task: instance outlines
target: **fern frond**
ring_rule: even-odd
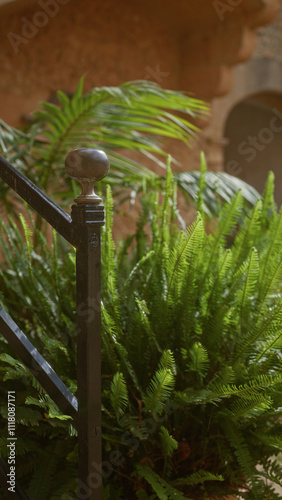
[[[259,439],[260,441],[266,445],[274,448],[281,452],[282,448],[282,436],[273,435],[269,434],[270,433],[264,434],[259,432],[255,434],[255,437]]]
[[[281,349],[282,339],[282,329],[278,329],[278,331],[268,334],[267,339],[267,340],[262,341],[259,346],[258,353],[256,358],[256,362],[258,362],[263,358],[265,357],[266,353],[275,349]]]
[[[262,390],[271,388],[280,387],[282,382],[282,375],[280,373],[273,375],[262,375],[255,378],[244,384],[239,385],[231,384],[223,385],[217,381],[213,381],[209,384],[207,389],[203,389],[200,391],[196,391],[189,389],[187,389],[181,393],[175,392],[176,397],[183,403],[190,404],[196,404],[217,403],[226,398],[234,396],[248,400],[252,399],[258,395],[259,395]]]
[[[162,450],[164,454],[169,456],[173,454],[173,452],[177,449],[178,445],[178,442],[170,435],[168,429],[163,426],[161,426],[159,433],[161,440],[161,444]]]
[[[262,211],[261,215],[263,223],[264,222],[269,221],[270,217],[275,217],[275,212],[274,191],[274,183],[275,177],[273,172],[269,171],[265,187],[262,198]]]
[[[203,152],[201,152],[200,171],[199,192],[198,190],[197,198],[195,204],[197,211],[202,214],[201,215],[204,221],[204,213],[205,215],[204,206],[204,191],[206,184],[206,179],[207,165],[205,157]]]
[[[280,332],[282,319],[282,305],[279,301],[278,304],[269,311],[266,318],[264,315],[265,311],[266,310],[262,309],[261,314],[259,314],[256,322],[251,330],[238,344],[237,351],[238,353],[237,358],[247,353],[252,350],[255,343],[259,341],[264,342],[269,339],[271,345],[271,339]]]
[[[269,296],[277,290],[281,281],[282,277],[280,253],[282,242],[282,208],[281,208],[278,215],[271,221],[269,232],[269,242],[266,253],[263,253],[261,257],[262,263],[261,267],[259,297],[261,304],[268,300]]]
[[[163,353],[160,360],[159,367],[161,369],[165,370],[169,370],[174,371],[175,367],[175,363],[174,356],[171,350],[170,349],[166,349]]]
[[[30,258],[32,250],[33,250],[33,246],[31,236],[32,238],[32,232],[29,226],[28,225],[26,220],[22,214],[19,214],[19,216],[24,232],[25,240],[28,254],[29,258]]]
[[[231,234],[235,227],[242,212],[243,202],[241,191],[238,191],[231,201],[230,203],[225,204],[221,212],[219,222],[218,230],[212,242],[212,249],[210,253],[209,258],[205,264],[205,272],[202,279],[203,283],[206,277],[218,251],[219,247],[225,246],[225,238]]]
[[[142,272],[146,272],[141,268],[146,265],[149,260],[155,255],[155,251],[151,250],[138,261],[135,265],[130,272],[123,285],[122,292],[122,297],[126,297],[129,289],[130,291],[130,286],[132,285],[132,281],[138,277],[136,276],[140,276]]]
[[[60,467],[60,458],[56,453],[56,449],[59,445],[54,444],[54,441],[51,446],[46,450],[41,452],[41,460],[37,460],[36,468],[32,479],[28,489],[27,493],[30,498],[39,498],[43,500],[48,500],[50,497],[50,489]]]
[[[17,405],[15,418],[17,424],[21,424],[28,427],[33,426],[38,426],[41,420],[42,422],[43,419],[43,415],[38,411],[31,408],[25,406]],[[8,413],[6,413],[4,409],[1,408],[1,412],[5,418],[8,418]]]
[[[202,378],[207,372],[209,368],[209,359],[207,351],[202,345],[200,342],[196,342],[193,346],[189,351],[191,360],[188,366],[189,370],[197,372]]]
[[[155,333],[154,333],[148,316],[149,314],[149,310],[145,300],[139,300],[136,296],[135,298],[135,302],[137,306],[138,310],[137,322],[139,318],[139,320],[142,326],[144,327],[146,334],[147,339],[154,343],[158,351],[160,352],[162,351],[157,340]]]
[[[224,477],[222,475],[218,474],[214,474],[207,471],[202,470],[198,470],[198,471],[184,478],[180,478],[173,481],[172,484],[176,486],[180,486],[193,485],[202,484],[207,481],[224,481]]]
[[[113,380],[111,384],[111,388],[110,399],[112,406],[117,416],[121,415],[127,407],[128,401],[128,393],[124,377],[122,373],[116,373],[113,378]]]
[[[204,230],[202,218],[198,213],[196,220],[187,231],[186,235],[181,232],[174,248],[171,252],[170,257],[167,263],[167,282],[168,282],[166,294],[166,309],[168,306],[168,301],[173,290],[173,286],[177,286],[176,290],[178,295],[180,296],[181,291],[184,281],[183,264],[187,268],[190,262],[195,263],[193,257],[200,254],[204,238]]]
[[[168,351],[165,351],[162,356],[158,369],[155,373],[147,389],[143,400],[145,405],[146,409],[154,414],[159,414],[165,408],[165,403],[170,396],[175,384],[175,377],[171,369],[173,358],[172,353]]]
[[[168,243],[170,235],[169,226],[171,207],[171,201],[174,188],[174,181],[173,174],[171,168],[171,157],[168,155],[167,162],[166,182],[164,198],[162,208],[162,215],[161,230],[160,245],[163,245],[164,242]]]
[[[257,418],[257,417],[265,412],[272,407],[272,402],[270,398],[266,397],[262,394],[256,394],[251,398],[247,399],[238,399],[231,404],[230,409],[227,413],[232,412],[234,420],[239,422],[243,419]]]
[[[239,428],[234,426],[231,421],[225,420],[223,426],[224,431],[227,438],[235,452],[238,461],[245,476],[250,479],[256,475],[256,471],[255,464],[252,458],[246,441],[242,433]]]
[[[251,249],[249,257],[247,261],[244,265],[244,283],[242,289],[238,293],[238,299],[237,304],[240,309],[240,313],[241,333],[243,328],[245,318],[249,311],[251,305],[251,301],[254,293],[255,288],[257,284],[259,275],[259,261],[257,249],[253,248]]]
[[[262,208],[262,201],[259,199],[256,204],[255,207],[251,210],[250,215],[245,217],[244,221],[239,230],[234,241],[232,251],[234,262],[239,266],[243,260],[246,259],[252,247],[257,244],[257,240],[260,236],[260,231]]]
[[[262,375],[255,378],[251,380],[247,383],[237,386],[233,384],[225,386],[216,383],[209,386],[215,394],[222,395],[222,397],[225,392],[225,395],[234,395],[243,398],[248,399],[252,398],[257,394],[259,394],[260,390],[266,388],[278,386],[282,383],[282,375],[278,373],[274,375]]]
[[[143,478],[152,488],[152,490],[156,493],[159,500],[187,500],[187,497],[185,496],[178,490],[172,486],[151,469],[147,464],[139,464],[136,466],[136,470],[139,476]]]

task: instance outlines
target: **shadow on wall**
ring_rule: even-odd
[[[237,176],[253,186],[262,194],[269,170],[273,171],[275,175],[275,197],[276,203],[280,206],[282,202],[282,93],[265,92],[250,96],[239,103],[233,108],[228,117],[226,122],[224,135],[228,142],[225,151],[225,171],[232,175]]]

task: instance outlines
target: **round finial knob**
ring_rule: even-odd
[[[107,175],[109,168],[109,160],[107,156],[103,151],[91,148],[82,148],[80,149],[76,149],[68,153],[65,160],[65,165],[67,173],[70,177],[80,182],[82,186],[82,193],[74,200],[78,203],[98,203],[102,200],[94,193],[94,183],[101,180]]]

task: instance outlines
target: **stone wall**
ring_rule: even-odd
[[[282,0],[280,0],[278,12],[272,23],[257,30],[257,43],[253,55],[249,61],[234,67],[234,83],[230,92],[220,99],[215,99],[212,104],[213,108],[212,119],[202,135],[202,142],[209,142],[208,153],[213,170],[224,170],[243,179],[252,184],[261,192],[270,168],[274,171],[277,179],[276,198],[279,205],[282,201],[281,177],[282,131],[278,132],[267,131],[271,119],[275,120],[275,109],[282,114]],[[255,144],[259,148],[254,161],[246,162],[249,157],[238,153],[243,142],[249,145],[254,137],[262,137],[266,144]],[[233,167],[230,158],[230,151],[232,151]],[[230,121],[233,116],[233,125]]]
[[[105,0],[82,0],[78,2],[74,0],[20,0],[2,5],[0,0],[0,40],[1,44],[0,61],[1,68],[0,89],[0,117],[12,125],[18,125],[23,122],[23,117],[39,107],[39,101],[51,99],[57,89],[73,92],[80,77],[85,74],[85,89],[103,85],[117,85],[125,81],[140,79],[154,80],[163,87],[188,91],[208,101],[229,92],[233,83],[232,69],[234,65],[250,58],[255,45],[255,29],[273,18],[277,11],[277,0],[196,0],[179,0],[175,2],[168,0],[145,0],[141,2]],[[185,149],[177,152],[181,161],[195,160]]]
[[[230,110],[239,97],[246,94],[246,86],[252,72],[240,74],[254,51],[256,40],[256,30],[273,19],[277,13],[279,5],[278,0],[176,0],[145,0],[141,2],[105,0],[17,0],[1,5],[6,0],[0,0],[0,65],[1,69],[0,88],[0,118],[15,126],[23,124],[33,110],[38,109],[40,101],[53,99],[55,92],[59,89],[72,93],[80,77],[85,74],[85,90],[104,85],[117,85],[126,81],[141,79],[153,80],[164,88],[179,89],[189,92],[212,103],[211,124],[199,123],[204,131],[191,145],[191,149],[172,141],[167,143],[166,148],[179,162],[175,169],[183,170],[199,168],[200,151],[205,150],[209,169],[223,170],[224,140],[224,124]],[[119,224],[119,230],[128,231],[128,218],[125,224]],[[234,83],[234,68],[237,64],[239,69],[235,71]],[[133,212],[132,221],[136,218]]]

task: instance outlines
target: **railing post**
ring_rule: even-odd
[[[101,409],[101,256],[100,237],[101,227],[104,223],[104,207],[100,205],[101,199],[95,193],[93,188],[94,182],[101,180],[107,174],[109,167],[109,160],[104,152],[88,148],[73,150],[66,157],[66,169],[69,176],[82,183],[82,194],[75,199],[76,205],[72,206],[72,219],[76,235],[76,245],[77,249],[76,258],[77,350],[78,406],[78,445],[79,455],[77,499],[102,500],[102,473],[101,466],[102,462]]]

